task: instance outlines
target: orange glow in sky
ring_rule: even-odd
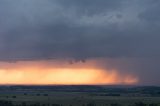
[[[81,67],[81,64],[69,66],[65,65],[57,65],[58,63],[57,64],[45,63],[45,66],[43,62],[37,63],[27,63],[23,62],[21,63],[14,63],[10,65],[11,64],[7,63],[6,68],[4,67],[0,69],[0,84],[24,84],[29,85],[27,84],[40,85],[46,85],[50,84],[65,85],[81,85],[86,84],[90,85],[95,84],[101,85],[102,84],[134,84],[138,83],[138,78],[132,75],[127,74],[122,76],[115,70],[106,70],[98,68],[97,68],[91,64],[88,63],[89,66]]]

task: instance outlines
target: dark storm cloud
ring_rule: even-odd
[[[159,34],[158,25],[152,26],[151,27],[149,23],[153,21],[159,20],[157,12],[159,9],[157,2],[153,0],[138,1],[138,0],[133,1],[123,0],[118,1],[108,0],[51,0],[41,0],[37,1],[27,0],[1,0],[0,7],[0,28],[1,26],[0,35],[0,53],[1,51],[0,59],[3,60],[18,59],[34,59],[57,58],[68,58],[83,59],[99,57],[152,57],[159,56],[160,52],[159,43]]]
[[[3,61],[34,60],[44,59],[52,59],[71,58],[77,60],[83,60],[93,58],[109,58],[114,59],[111,61],[107,60],[108,67],[115,68],[123,72],[132,72],[137,74],[141,77],[143,82],[157,83],[157,79],[159,74],[157,70],[159,70],[160,47],[159,48],[160,42],[159,43],[160,35],[160,14],[159,16],[160,8],[160,2],[157,0],[97,0],[1,0],[0,3],[0,60]],[[125,61],[120,59],[122,58],[126,59]]]
[[[65,0],[56,0],[57,3],[61,5],[65,8],[77,9],[75,10],[77,11],[79,15],[92,15],[101,13],[109,11],[118,9],[122,7],[126,0],[123,0],[116,2],[112,0],[99,0],[101,1],[95,0],[78,0],[80,1],[76,0],[69,0],[69,2]]]
[[[160,15],[159,14],[160,10],[159,5],[160,5],[160,1],[156,1],[156,0],[152,2],[150,3],[152,4],[148,4],[148,8],[147,6],[142,13],[139,14],[141,15],[139,15],[141,19],[147,20],[146,21],[147,23],[147,21],[152,23],[156,21],[160,21]]]

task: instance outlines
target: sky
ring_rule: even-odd
[[[160,0],[0,0],[0,74],[1,78],[0,84],[127,84],[150,85],[160,85],[160,81],[159,77],[160,73],[160,41],[159,43],[160,35],[160,6]]]

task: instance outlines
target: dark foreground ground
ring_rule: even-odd
[[[139,87],[137,86],[0,86],[0,106],[160,106],[160,87],[148,86]]]

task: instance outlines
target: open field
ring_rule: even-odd
[[[125,88],[116,88],[110,89],[112,88],[105,87],[104,91],[99,91],[100,89],[99,87],[95,87],[85,86],[86,87],[81,87],[80,86],[81,92],[79,91],[79,87],[59,87],[54,89],[54,87],[52,88],[43,88],[39,89],[39,87],[33,88],[18,87],[14,88],[7,88],[0,91],[0,106],[160,106],[160,96],[156,95],[156,96],[140,93],[142,92],[142,88],[138,88],[139,92],[139,94],[138,95],[138,91],[133,93],[133,91],[130,91],[133,88],[127,88],[129,91],[124,90]],[[99,90],[95,91],[92,89],[96,89],[94,88],[99,89]],[[92,91],[88,92],[88,87]],[[151,88],[147,90],[149,91],[154,89],[152,88]],[[125,91],[121,92],[120,93],[120,89]],[[112,92],[110,91],[109,93],[109,89],[113,91]],[[153,90],[159,90],[157,89],[153,88],[155,89]],[[55,89],[59,90],[61,91],[55,91],[57,90]],[[144,87],[143,90],[144,92]],[[145,92],[147,91],[146,89]]]

